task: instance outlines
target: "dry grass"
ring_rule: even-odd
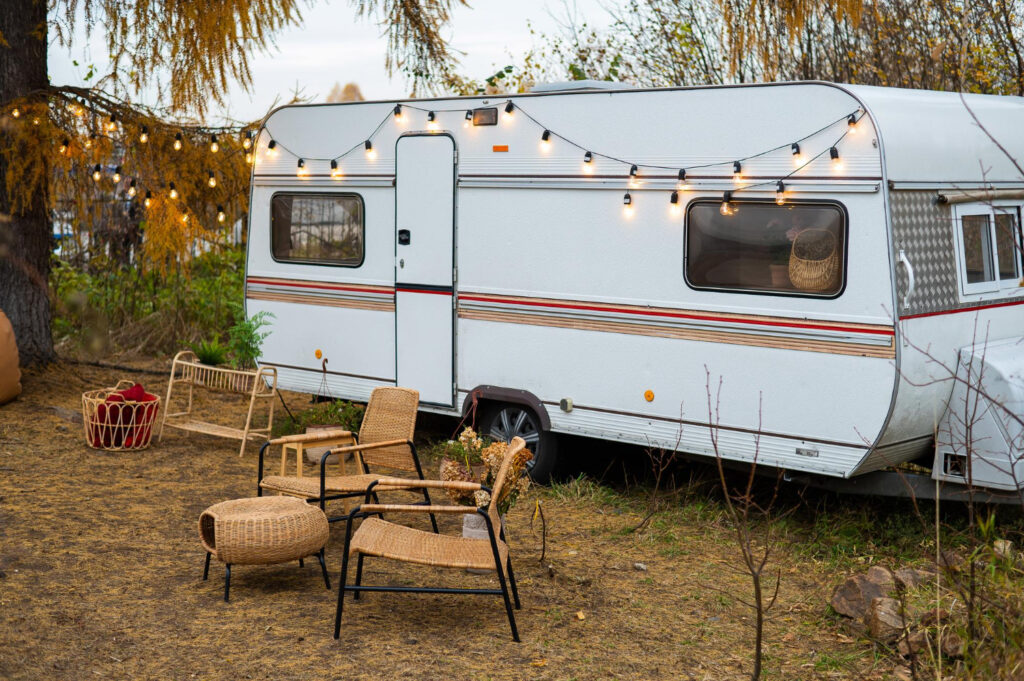
[[[512,643],[500,599],[492,597],[389,594],[369,594],[359,604],[348,600],[341,641],[330,638],[337,591],[324,589],[316,563],[234,568],[231,604],[222,602],[223,568],[215,562],[208,582],[201,581],[203,555],[195,521],[206,505],[255,493],[255,447],[240,460],[234,442],[170,431],[148,451],[129,453],[97,452],[85,446],[80,424],[65,421],[49,407],[79,410],[81,390],[113,384],[121,376],[96,368],[64,364],[26,375],[24,396],[0,411],[0,679],[437,679],[741,679],[749,665],[749,614],[732,594],[746,594],[747,582],[728,566],[736,560],[730,531],[717,513],[700,504],[660,514],[643,535],[629,532],[643,516],[644,504],[583,481],[532,491],[509,515],[513,553],[524,608],[516,614],[524,643]],[[792,550],[782,553],[783,582],[777,619],[767,626],[768,679],[884,677],[865,649],[844,637],[824,615],[829,591],[839,578],[823,564]],[[365,583],[491,584],[494,579],[368,560]],[[548,558],[538,563],[540,540],[528,528],[535,499],[540,498],[548,520]],[[335,524],[327,553],[333,581],[337,579],[344,527]],[[226,415],[244,413],[242,400],[231,398],[220,403]],[[166,379],[143,375],[143,382],[162,395]],[[442,530],[457,531],[455,518],[442,518]]]

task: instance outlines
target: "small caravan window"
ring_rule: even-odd
[[[688,211],[686,238],[685,271],[687,282],[695,288],[821,296],[835,296],[843,289],[845,261],[845,213],[838,205],[819,203],[732,202],[724,206],[720,201],[694,201]]]
[[[961,282],[961,295],[969,299],[991,297],[1005,295],[1005,289],[1018,288],[1021,275],[1021,229],[1020,206],[1014,205],[967,204],[954,206],[953,212],[955,236],[958,248],[958,266]]]
[[[362,263],[364,250],[364,215],[362,198],[354,194],[318,194],[297,193],[274,195],[271,202],[271,239],[274,260],[356,267]]]

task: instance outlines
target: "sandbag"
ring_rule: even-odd
[[[21,375],[19,364],[19,356],[13,328],[7,316],[0,309],[0,405],[4,404],[13,400],[21,393],[22,389],[20,381]]]

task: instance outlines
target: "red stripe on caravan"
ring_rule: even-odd
[[[309,289],[334,290],[360,292],[382,294],[388,295],[394,292],[390,289],[375,289],[352,286],[318,283],[310,283],[288,282],[277,280],[270,280],[255,278],[247,278],[246,283],[278,286]]]
[[[441,290],[420,288],[404,287],[398,287],[395,292],[405,292],[451,296],[454,294],[451,290]]]
[[[461,294],[459,300],[526,305],[530,306],[618,313],[670,318],[689,319],[701,321],[726,322],[762,326],[810,329],[894,336],[893,329],[876,329],[825,324],[745,319],[688,313],[651,310],[638,310],[620,307],[517,300],[507,300],[500,298]]]
[[[943,310],[904,316],[899,319],[905,320],[944,315],[973,312],[989,309],[1013,306],[1024,304],[1024,299],[1017,301],[1013,301],[989,304],[956,309],[952,310]]]

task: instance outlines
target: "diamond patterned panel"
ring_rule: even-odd
[[[935,191],[890,191],[890,200],[894,243],[893,259],[898,263],[898,252],[901,244],[914,270],[915,288],[907,308],[899,310],[902,316],[954,309],[969,306],[959,302],[951,211],[949,205],[937,203]],[[904,266],[897,266],[898,298],[901,302],[908,283]]]

